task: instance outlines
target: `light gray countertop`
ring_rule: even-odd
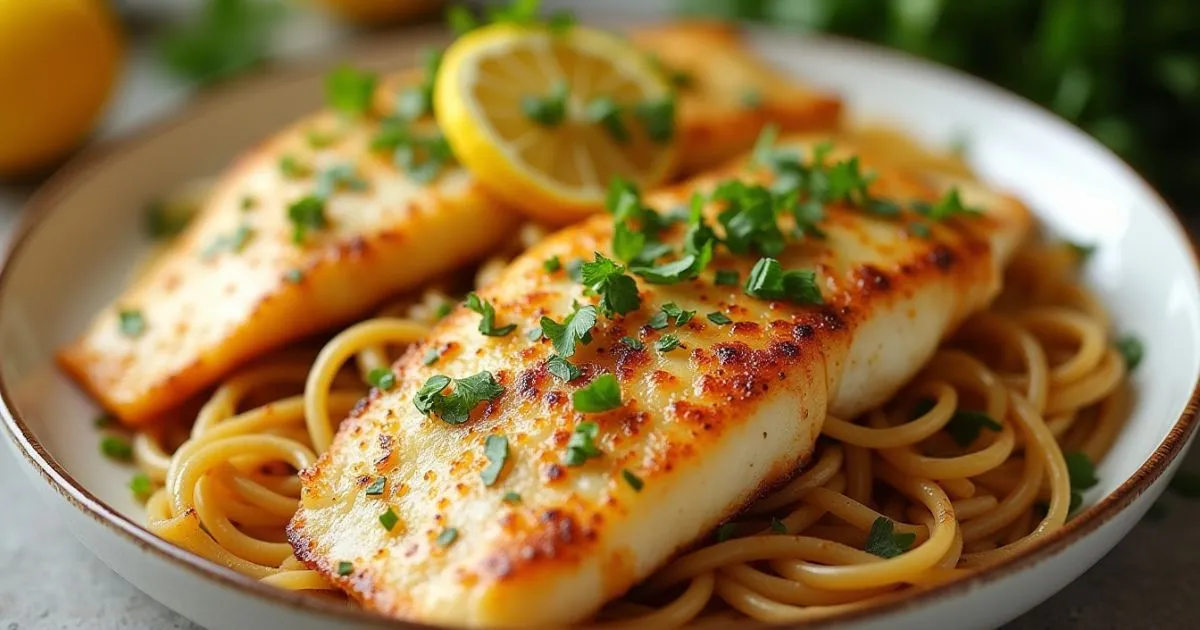
[[[75,540],[35,493],[26,474],[7,449],[0,448],[0,567],[0,630],[84,629],[126,629],[130,630],[201,629],[145,596],[108,569]],[[1011,624],[1007,630],[1031,630],[1047,628],[1127,629],[1148,628],[1200,628],[1200,604],[1195,595],[1200,578],[1200,502],[1167,497],[1167,516],[1160,521],[1140,523],[1125,541],[1082,578],[1045,603]],[[105,135],[124,133],[186,98],[186,90],[158,73],[145,54],[135,53],[124,83],[105,126]],[[31,188],[0,185],[0,242],[4,240]],[[338,40],[340,33],[311,32],[303,39],[323,38],[326,43]],[[1200,471],[1200,452],[1194,452],[1184,468]],[[310,27],[300,23],[300,31]]]

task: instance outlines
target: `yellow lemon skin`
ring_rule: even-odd
[[[426,16],[433,13],[444,4],[443,0],[309,0],[340,18],[364,26],[394,23]]]
[[[464,78],[477,72],[480,58],[493,54],[493,49],[508,46],[519,49],[524,38],[540,36],[538,32],[517,26],[498,24],[476,30],[461,37],[445,52],[434,88],[434,101],[437,121],[458,159],[496,198],[533,219],[551,225],[565,225],[578,221],[603,208],[606,187],[588,191],[553,184],[536,169],[516,158],[506,145],[491,131],[483,113],[486,104],[477,102],[465,85]],[[647,57],[616,36],[577,25],[563,37],[565,41],[578,41],[580,46],[611,64],[610,70],[637,77],[642,89],[655,96],[669,95],[669,89]],[[645,188],[665,181],[673,170],[677,155],[677,145],[673,140],[656,148],[654,163],[631,178]],[[548,85],[536,89],[540,94],[550,89]],[[606,186],[611,177],[599,177]]]
[[[122,44],[116,21],[104,0],[0,0],[0,176],[20,175],[47,167],[73,148],[92,130],[115,84],[121,59]]]

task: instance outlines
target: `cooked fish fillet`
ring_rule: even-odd
[[[786,132],[833,130],[839,124],[842,107],[839,99],[802,84],[772,68],[750,51],[735,28],[725,23],[705,22],[682,22],[633,32],[631,38],[638,46],[654,55],[674,78],[680,97],[678,102],[681,167],[684,172],[691,173],[720,164],[750,148],[764,125],[774,123]]]
[[[417,183],[394,165],[390,155],[367,149],[379,125],[365,121],[346,121],[328,110],[296,123],[242,157],[219,181],[211,198],[193,223],[147,273],[99,313],[81,337],[60,351],[59,363],[108,409],[129,424],[145,423],[216,381],[232,368],[268,350],[359,316],[381,300],[483,256],[511,237],[518,216],[489,199],[465,171],[450,167],[432,184]],[[325,205],[328,228],[308,230],[303,245],[293,242],[293,225],[288,217],[288,205],[314,192],[324,171],[348,166],[354,183],[341,182]],[[139,316],[145,330],[122,331],[121,311]],[[287,158],[294,160],[291,177],[281,165]],[[394,91],[394,84],[380,91],[382,100]]]
[[[388,392],[375,391],[341,427],[332,447],[303,475],[302,503],[288,531],[297,556],[371,609],[409,620],[471,626],[516,626],[569,623],[585,619],[769,489],[789,478],[809,458],[827,412],[848,418],[884,402],[932,355],[939,340],[969,313],[985,306],[998,290],[1001,268],[1030,227],[1029,213],[1019,202],[978,185],[872,163],[866,155],[863,164],[879,173],[871,191],[884,198],[935,200],[949,185],[958,185],[966,202],[983,208],[984,215],[932,225],[928,240],[908,233],[906,220],[885,219],[845,207],[828,208],[827,239],[792,243],[779,258],[785,269],[815,269],[826,305],[802,306],[750,298],[738,286],[714,285],[712,269],[737,269],[744,281],[756,257],[719,253],[702,278],[668,286],[639,283],[642,309],[614,320],[601,317],[589,343],[573,357],[583,376],[568,384],[549,374],[550,340],[530,341],[522,334],[546,315],[561,322],[573,305],[596,303],[565,270],[547,273],[542,262],[556,255],[563,263],[610,251],[611,218],[601,216],[553,235],[517,259],[482,295],[496,307],[495,325],[517,324],[519,332],[498,339],[478,333],[480,316],[460,307],[397,363],[398,386]],[[413,396],[426,380],[437,374],[460,378],[487,370],[504,387],[501,396],[478,407],[467,421],[456,426],[417,411]],[[612,411],[587,415],[574,411],[571,394],[607,371],[618,377],[624,404]],[[736,167],[651,196],[647,202],[661,210],[672,208],[729,176],[768,177]],[[564,463],[573,429],[584,420],[598,423],[601,455],[575,468]],[[485,439],[505,435],[511,452],[494,486],[484,485]],[[647,321],[666,303],[698,313],[684,325],[655,331]],[[680,347],[665,353],[654,347],[667,334],[679,335]],[[399,519],[390,532],[380,524],[380,515],[390,508]],[[734,323],[720,326],[705,317],[709,312],[725,313]],[[384,477],[387,489],[376,497],[363,490]],[[629,471],[645,484],[637,492],[622,472]],[[431,367],[422,360],[432,349],[443,354]],[[638,350],[618,341],[629,335],[645,345]],[[840,144],[831,155],[844,157],[853,147]],[[792,140],[790,146],[807,150],[811,140]],[[445,545],[451,527],[457,538]]]

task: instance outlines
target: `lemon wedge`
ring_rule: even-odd
[[[446,51],[436,79],[434,99],[437,121],[459,161],[498,198],[536,219],[554,224],[568,224],[602,208],[608,184],[617,176],[649,188],[670,176],[675,160],[675,104],[669,84],[645,55],[622,39],[603,31],[577,26],[559,32],[547,27],[495,24],[465,34]]]

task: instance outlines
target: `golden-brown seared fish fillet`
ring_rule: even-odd
[[[381,300],[483,256],[510,236],[519,219],[487,197],[466,171],[450,167],[432,184],[417,183],[393,165],[390,155],[367,149],[379,125],[366,121],[344,121],[334,112],[323,112],[298,122],[244,156],[221,178],[211,198],[186,232],[149,271],[99,314],[82,336],[59,353],[60,364],[108,409],[130,424],[142,424],[208,386],[232,368],[268,350],[358,316]],[[320,176],[331,168],[349,168],[348,175],[362,183],[340,183],[325,205],[328,228],[308,230],[303,245],[293,242],[294,227],[288,216],[288,205],[315,192]],[[140,335],[121,330],[120,312],[135,313],[145,323]],[[285,159],[295,160],[291,176],[281,166]],[[324,138],[329,145],[314,149],[312,137]]]
[[[997,293],[1001,267],[1027,232],[1031,219],[1022,204],[969,182],[955,182],[873,164],[867,155],[863,165],[879,173],[871,191],[884,198],[936,200],[950,183],[986,214],[933,225],[927,240],[905,230],[912,216],[890,220],[845,207],[828,208],[827,239],[792,243],[779,258],[785,269],[816,269],[826,306],[799,306],[748,297],[740,286],[715,285],[713,269],[737,269],[744,281],[757,256],[734,257],[723,249],[700,279],[672,285],[638,283],[643,307],[623,318],[599,320],[591,341],[571,359],[583,370],[580,379],[565,384],[547,371],[551,341],[530,342],[523,334],[487,338],[478,332],[479,316],[460,307],[397,363],[398,385],[389,392],[375,391],[341,427],[332,448],[304,473],[301,506],[288,531],[297,556],[370,608],[404,619],[472,626],[514,626],[568,623],[585,619],[765,491],[793,475],[809,456],[827,412],[849,417],[882,403],[931,356],[940,339],[969,313],[984,306]],[[496,306],[496,325],[517,324],[519,332],[534,327],[543,315],[562,322],[574,303],[596,303],[566,271],[545,272],[542,261],[554,255],[564,262],[610,253],[611,219],[605,215],[559,232],[515,260],[498,281],[481,293]],[[460,378],[487,370],[505,390],[458,426],[422,415],[414,406],[414,393],[435,373]],[[624,404],[613,411],[589,415],[573,411],[572,394],[606,371],[618,375]],[[598,423],[601,456],[574,468],[564,462],[573,428],[586,419]],[[753,176],[737,169],[696,179],[647,199],[662,211],[732,175]],[[488,464],[484,440],[491,435],[506,435],[511,453],[495,485],[485,487],[480,474]],[[648,319],[669,302],[698,314],[682,326],[653,330]],[[654,345],[667,334],[679,335],[680,347],[663,353]],[[400,519],[390,532],[381,527],[379,517],[390,507]],[[387,479],[384,494],[370,497],[363,490],[381,476]],[[710,312],[724,313],[734,323],[719,326],[705,317]],[[639,493],[622,476],[626,469],[645,482]],[[422,358],[433,348],[443,353],[433,366],[424,366]],[[626,335],[644,342],[639,350],[618,341]],[[451,527],[458,533],[452,545],[438,543]],[[339,575],[340,562],[351,562],[351,572]],[[850,148],[839,144],[834,160]]]
[[[833,130],[838,126],[842,108],[836,97],[816,91],[773,69],[749,50],[735,28],[725,23],[686,22],[635,31],[631,36],[635,43],[658,58],[677,86],[681,169],[687,174],[720,164],[750,148],[764,126],[772,122],[786,132]]]

